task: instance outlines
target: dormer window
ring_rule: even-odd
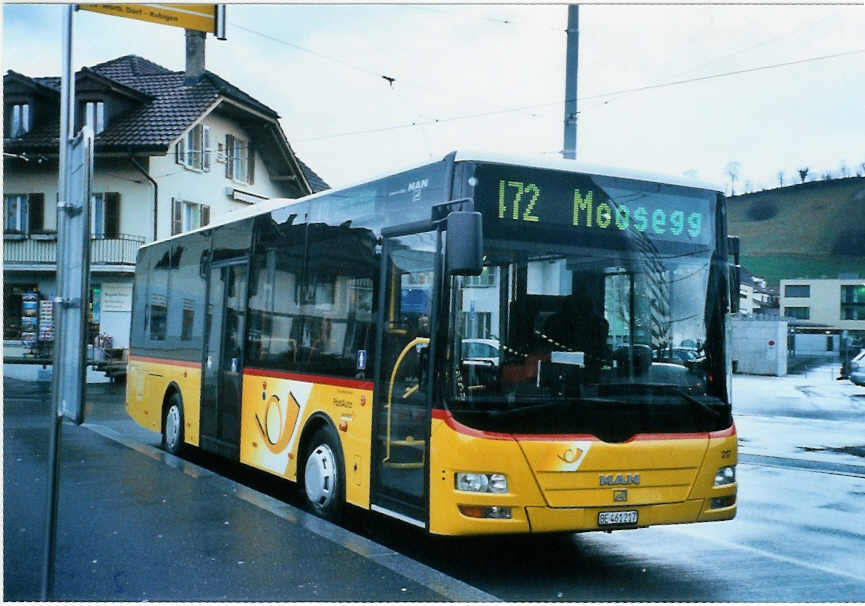
[[[16,138],[21,137],[30,131],[31,127],[30,118],[30,104],[26,103],[20,103],[9,106],[9,137]]]
[[[88,101],[84,103],[84,123],[92,128],[95,135],[103,132],[105,128],[104,105],[104,101]]]

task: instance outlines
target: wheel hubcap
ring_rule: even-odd
[[[304,478],[305,492],[310,502],[322,508],[326,508],[333,500],[336,480],[335,457],[330,447],[325,444],[320,444],[310,454],[306,462]]]
[[[172,405],[169,410],[166,417],[166,442],[169,448],[173,450],[176,446],[179,438],[180,418],[179,408],[175,405]]]

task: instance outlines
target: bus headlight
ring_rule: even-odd
[[[726,466],[718,469],[714,479],[714,486],[723,486],[731,484],[735,482],[735,466]]]
[[[456,490],[471,492],[507,493],[508,487],[506,475],[498,473],[467,473],[459,472],[455,474],[455,486]]]

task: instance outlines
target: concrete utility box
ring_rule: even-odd
[[[731,344],[731,356],[736,372],[747,374],[778,376],[787,375],[787,322],[782,320],[755,320],[744,318],[733,318],[731,322],[732,333]]]

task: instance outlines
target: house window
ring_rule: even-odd
[[[806,320],[810,318],[810,307],[784,307],[784,316],[789,318],[802,319]]]
[[[26,234],[44,231],[44,193],[32,193],[30,194],[4,194],[4,232],[8,234]]]
[[[25,103],[11,105],[8,110],[9,114],[9,129],[8,136],[14,138],[21,137],[30,131],[30,105]]]
[[[94,238],[117,238],[120,231],[119,227],[120,219],[120,194],[117,192],[94,193],[91,200],[91,233]]]
[[[235,181],[251,185],[254,183],[255,153],[251,142],[237,138],[232,135],[227,135],[225,144],[226,156],[226,177]]]
[[[174,200],[172,206],[172,235],[188,231],[194,230],[209,224],[210,214],[210,209],[209,205],[186,201],[178,200]]]
[[[85,125],[90,126],[93,130],[95,135],[104,131],[105,127],[104,105],[104,101],[87,101],[84,105],[84,115]]]
[[[176,159],[177,163],[189,168],[197,170],[209,171],[212,163],[212,157],[211,131],[210,127],[199,124],[189,130],[177,144],[176,149]]]
[[[810,285],[785,285],[785,297],[806,298],[810,297]]]
[[[860,285],[847,285],[841,287],[841,320],[865,320],[865,284]]]

